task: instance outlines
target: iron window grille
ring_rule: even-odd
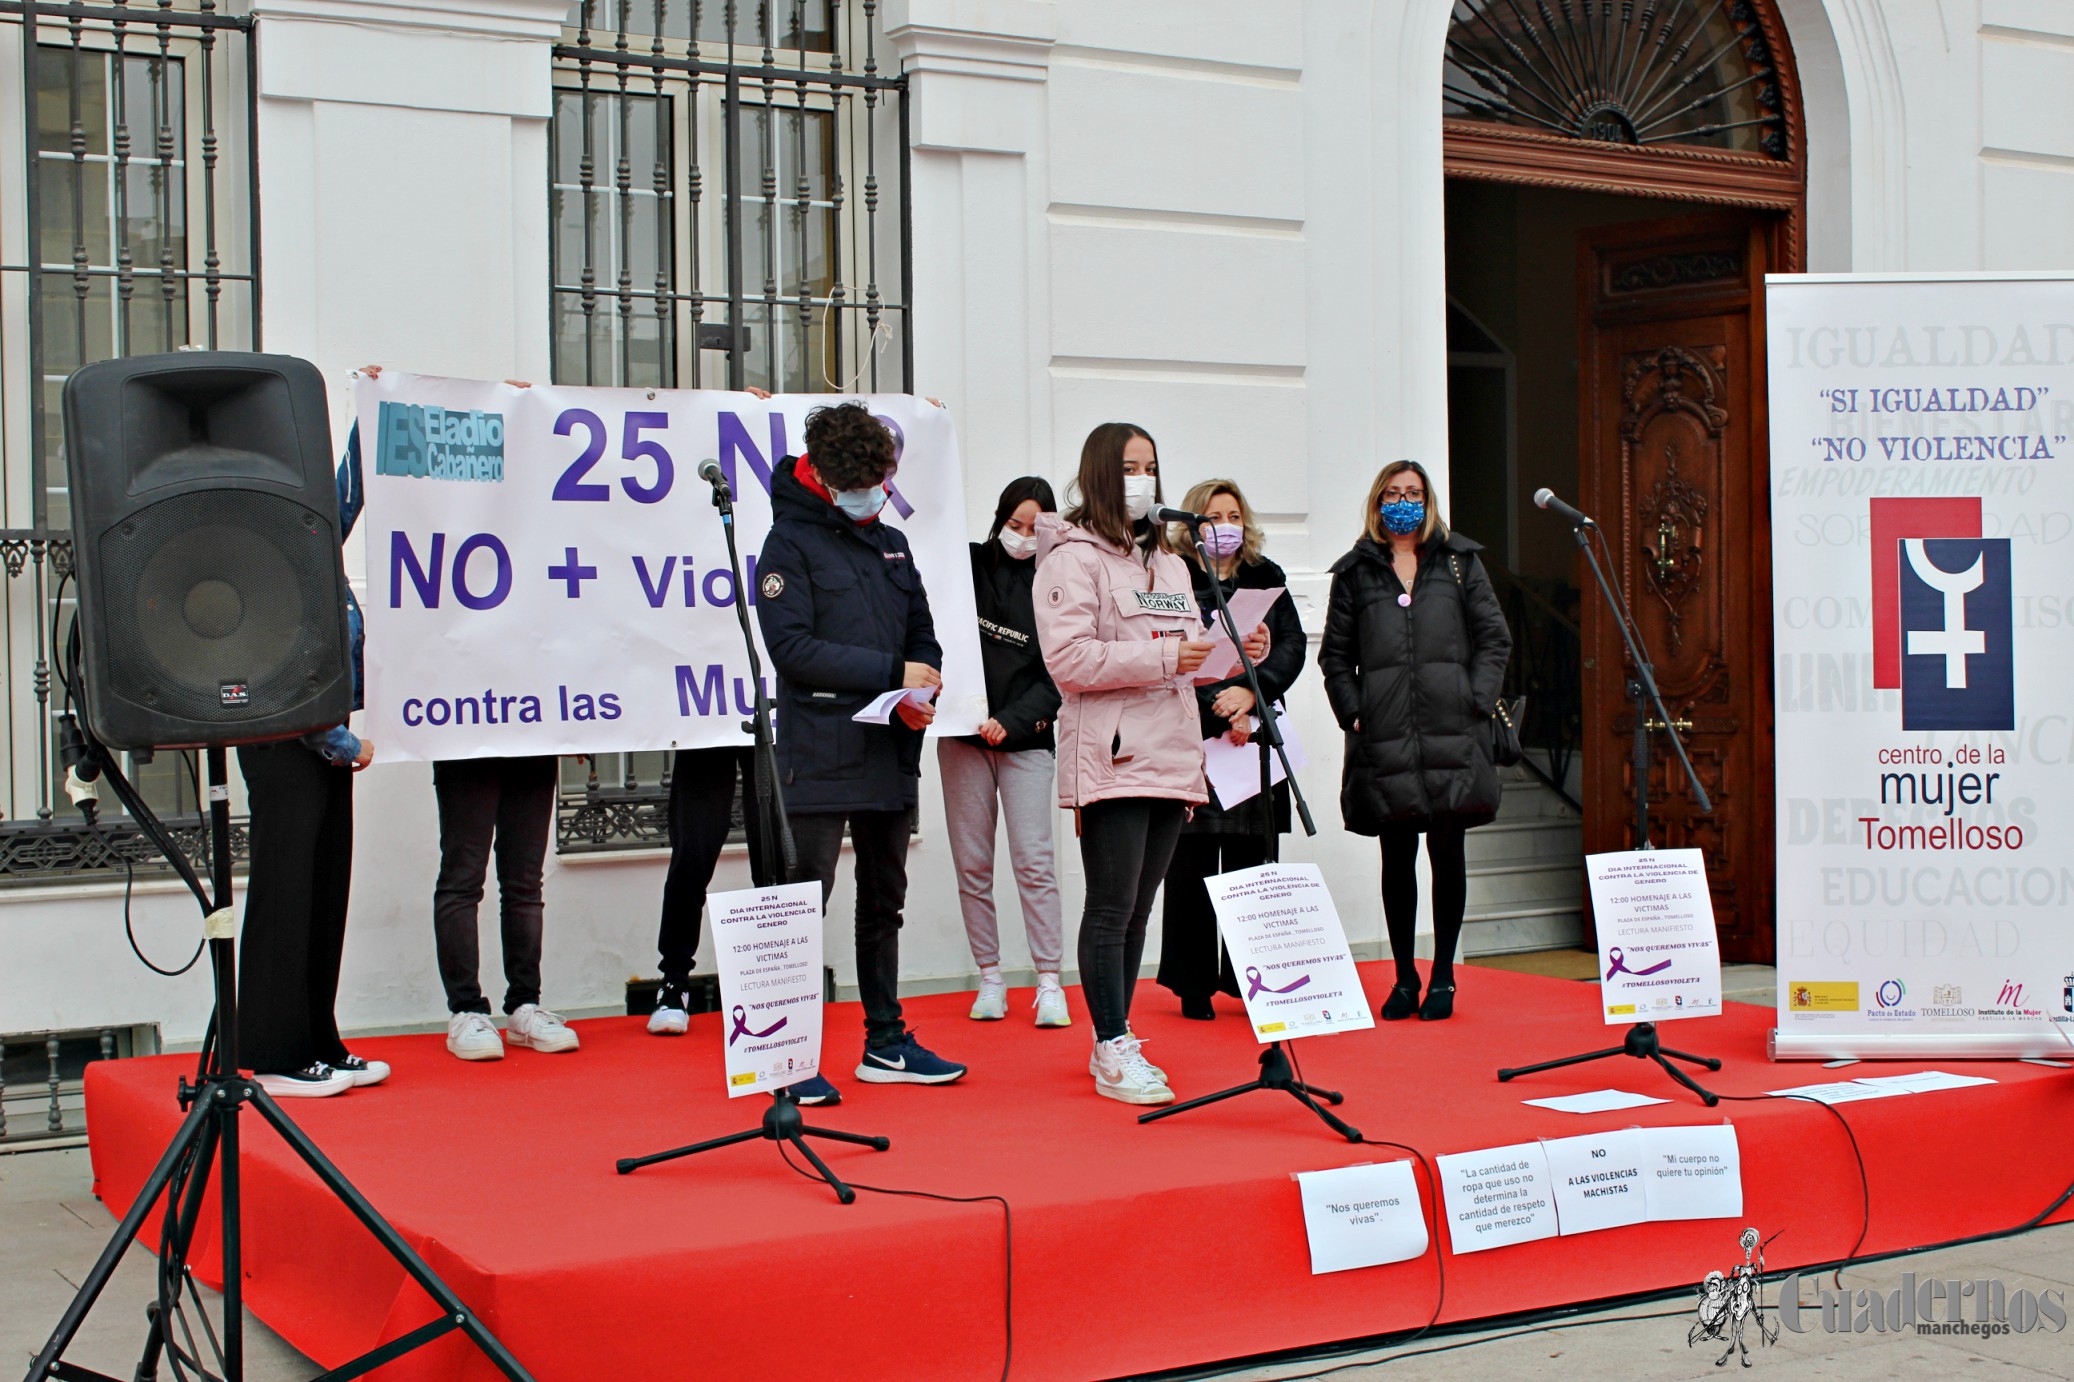
[[[550,135],[550,307],[554,382],[656,388],[764,388],[774,392],[902,392],[912,376],[907,95],[904,76],[886,73],[878,0],[583,0],[571,12],[555,61],[555,100]],[[564,763],[556,839],[563,854],[666,846],[670,753],[602,754]]]
[[[55,734],[65,695],[57,663],[73,606],[69,586],[73,557],[62,448],[61,389],[71,372],[91,361],[193,346],[252,350],[259,341],[259,249],[257,236],[252,19],[223,12],[215,0],[50,4],[32,0],[0,0],[0,67],[20,74],[20,102],[0,102],[0,141],[13,142],[20,156],[0,161],[8,180],[0,189],[0,569],[6,574],[0,608],[0,692],[0,884],[108,876],[110,870],[167,871],[155,852],[112,801],[100,831],[89,830],[64,798]],[[130,762],[132,778],[197,859],[203,858],[204,815],[196,809],[190,764],[175,754]]]

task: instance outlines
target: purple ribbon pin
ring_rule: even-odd
[[[738,1038],[745,1036],[755,1039],[768,1037],[787,1025],[787,1017],[781,1016],[772,1025],[760,1031],[753,1030],[747,1026],[745,1007],[737,1004],[732,1010],[733,1027],[726,1042],[731,1047]]]
[[[1625,974],[1636,977],[1654,974],[1670,967],[1671,963],[1668,959],[1639,970],[1630,969],[1626,966],[1621,948],[1616,947],[1607,951],[1611,966],[1605,977],[1609,980],[1617,974]]]
[[[1245,973],[1248,983],[1248,990],[1246,996],[1249,999],[1264,992],[1279,994],[1291,992],[1307,985],[1311,981],[1307,972],[1285,986],[1278,988],[1267,985],[1257,967],[1248,967]]]

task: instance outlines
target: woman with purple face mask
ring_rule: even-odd
[[[1205,884],[1206,877],[1266,863],[1265,814],[1272,811],[1277,834],[1290,830],[1289,788],[1283,783],[1228,810],[1212,796],[1186,823],[1165,877],[1163,932],[1158,982],[1180,997],[1183,1016],[1206,1021],[1215,1018],[1212,996],[1217,990],[1238,997],[1238,984],[1220,941]],[[1214,569],[1206,571],[1185,527],[1170,529],[1169,543],[1189,561],[1197,601],[1206,624],[1218,617],[1209,582],[1218,581],[1227,600],[1238,590],[1286,588],[1286,576],[1277,564],[1261,555],[1263,536],[1241,491],[1233,481],[1217,479],[1197,484],[1187,494],[1183,507],[1208,519],[1202,533]],[[1261,690],[1273,702],[1280,702],[1305,666],[1308,648],[1292,598],[1285,593],[1272,605],[1265,621],[1270,631],[1270,652],[1255,667]],[[1239,746],[1250,742],[1254,700],[1241,669],[1234,677],[1196,687],[1202,738],[1223,736]]]

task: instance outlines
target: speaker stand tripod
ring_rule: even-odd
[[[25,1382],[72,1379],[76,1382],[118,1382],[107,1375],[64,1360],[63,1356],[153,1210],[178,1178],[184,1180],[184,1194],[167,1210],[171,1217],[164,1272],[184,1263],[201,1217],[203,1196],[214,1173],[221,1213],[223,1328],[218,1350],[222,1382],[242,1382],[244,1375],[239,1117],[249,1107],[256,1112],[434,1302],[440,1313],[428,1322],[322,1375],[321,1382],[340,1382],[363,1375],[452,1331],[462,1331],[504,1376],[515,1382],[530,1382],[530,1375],[488,1328],[255,1082],[238,1074],[235,941],[227,932],[208,939],[216,996],[213,1052],[195,1084],[180,1080],[178,1096],[187,1115],[25,1376]],[[214,745],[207,748],[213,905],[210,920],[230,915],[232,887],[226,750]],[[151,1309],[146,1341],[135,1379],[155,1379],[160,1355],[176,1345],[163,1296]],[[134,815],[144,809],[118,775],[109,778]]]

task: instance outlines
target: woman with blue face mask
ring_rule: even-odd
[[[1238,984],[1220,940],[1204,880],[1209,876],[1266,863],[1268,812],[1278,835],[1290,829],[1288,787],[1282,783],[1227,810],[1212,791],[1210,801],[1196,809],[1184,827],[1166,874],[1163,905],[1163,931],[1158,982],[1179,997],[1183,1017],[1207,1021],[1216,1017],[1211,996],[1218,991],[1238,997]],[[1182,507],[1209,520],[1202,531],[1212,566],[1206,570],[1192,538],[1181,524],[1169,529],[1170,544],[1188,560],[1196,600],[1206,625],[1217,618],[1210,582],[1217,581],[1227,601],[1240,589],[1285,589],[1266,615],[1271,650],[1255,667],[1260,687],[1271,703],[1279,702],[1303,670],[1308,656],[1304,633],[1281,567],[1261,554],[1263,536],[1249,504],[1234,481],[1217,479],[1197,484],[1186,495]],[[1254,724],[1255,700],[1241,668],[1234,676],[1195,687],[1200,735],[1206,741],[1222,736],[1238,746],[1248,745]]]
[[[1331,567],[1333,577],[1319,659],[1331,708],[1347,739],[1340,804],[1347,829],[1381,839],[1383,904],[1396,970],[1396,983],[1380,1014],[1384,1020],[1451,1017],[1456,990],[1454,968],[1466,899],[1465,832],[1496,817],[1501,787],[1491,753],[1491,722],[1511,648],[1510,632],[1473,540],[1449,531],[1437,510],[1430,481],[1419,463],[1403,459],[1384,467],[1369,490],[1362,538]],[[1415,863],[1422,834],[1433,875],[1434,957],[1423,1001],[1413,955],[1418,899]]]

